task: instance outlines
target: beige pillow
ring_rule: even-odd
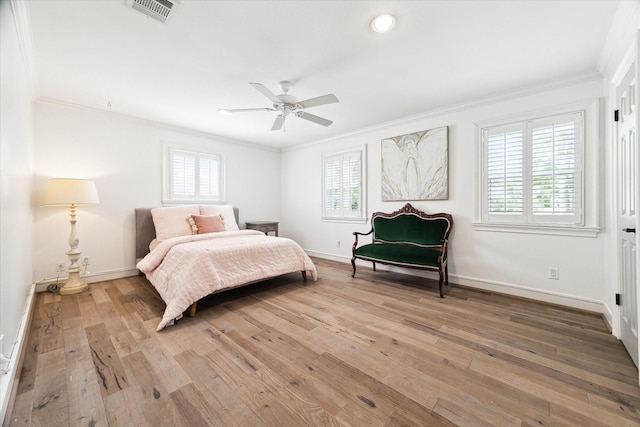
[[[190,226],[186,218],[190,215],[199,215],[200,213],[198,205],[186,205],[188,206],[167,207],[153,208],[151,213],[156,231],[156,238],[160,241],[166,240],[173,237],[183,236],[192,234]]]
[[[191,226],[192,232],[194,234],[200,234],[218,232],[225,231],[224,224],[222,216],[218,214],[219,215],[192,215],[188,217],[189,222]]]
[[[233,210],[233,206],[229,205],[200,205],[200,215],[221,215],[224,222],[224,226],[226,231],[235,231],[240,230],[236,222]]]

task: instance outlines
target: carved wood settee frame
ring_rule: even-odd
[[[355,240],[352,249],[352,257],[351,262],[353,269],[352,278],[356,273],[356,259],[373,262],[373,270],[376,271],[376,263],[415,269],[434,271],[439,272],[439,287],[440,297],[444,297],[443,290],[443,281],[448,287],[448,240],[453,224],[453,219],[450,214],[444,213],[428,214],[415,208],[408,202],[404,207],[392,213],[376,212],[372,214],[370,231],[366,233],[353,232]],[[372,242],[358,247],[358,236],[372,235]]]

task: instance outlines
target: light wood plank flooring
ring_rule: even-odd
[[[145,278],[135,277],[92,284],[88,292],[68,297],[39,293],[10,425],[57,426],[303,426],[328,425],[380,426],[638,426],[640,422],[640,393],[636,369],[620,342],[610,335],[600,315],[459,287],[448,287],[445,299],[438,298],[437,283],[411,276],[360,269],[355,280],[350,277],[350,265],[315,259],[319,274],[318,282],[303,284],[298,273],[209,297],[200,304],[197,317],[185,319],[157,334],[155,330],[165,306]]]

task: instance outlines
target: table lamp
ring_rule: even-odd
[[[67,254],[71,263],[68,268],[68,280],[60,289],[59,294],[64,295],[75,294],[83,291],[88,288],[88,284],[81,279],[80,274],[80,268],[78,261],[82,252],[77,249],[79,241],[76,229],[76,207],[79,205],[92,205],[99,204],[99,199],[94,181],[81,179],[59,178],[53,178],[48,181],[44,197],[44,205],[49,206],[68,206],[70,211],[70,218],[71,230],[69,238],[69,243],[70,249]]]

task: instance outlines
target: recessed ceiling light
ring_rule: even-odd
[[[387,14],[383,14],[378,16],[372,20],[371,25],[372,29],[377,32],[382,33],[390,31],[395,25],[396,19],[393,15]]]
[[[228,115],[229,113],[230,112],[226,109],[220,109],[218,110],[220,114],[224,115]]]

